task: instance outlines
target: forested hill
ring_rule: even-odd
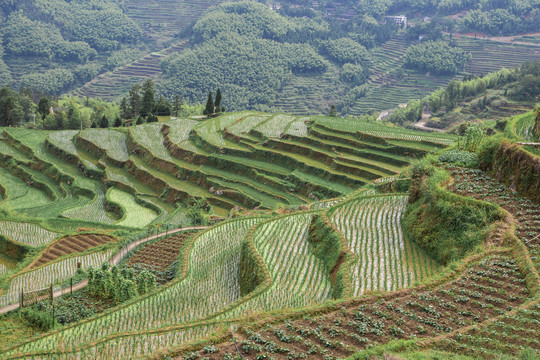
[[[505,31],[517,33],[536,30],[538,25],[531,16],[537,15],[539,11],[526,1],[512,7],[510,12],[502,8],[506,4],[490,1],[468,4],[457,1],[426,1],[421,3],[414,1],[363,1],[358,7],[354,3],[314,2],[309,5],[285,3],[269,6],[253,2],[244,1],[224,4],[206,11],[193,27],[191,39],[193,46],[188,50],[171,55],[161,63],[164,74],[158,82],[164,95],[170,98],[179,91],[189,102],[204,98],[210,90],[221,86],[231,109],[249,108],[264,111],[277,111],[318,113],[327,111],[334,104],[342,114],[363,114],[373,110],[384,110],[423,96],[457,78],[461,79],[466,73],[480,74],[504,67],[511,67],[538,57],[538,44],[508,49],[492,49],[493,42],[478,39],[454,38],[453,33],[482,30],[475,17],[479,13],[484,14],[484,25],[494,21],[496,13]],[[408,25],[398,24],[387,15],[406,14]],[[517,25],[516,16],[523,16],[525,20]]]
[[[20,86],[27,86],[50,93],[59,93],[77,82],[83,83],[93,78],[103,67],[112,69],[120,64],[126,58],[138,56],[135,49],[129,50],[128,44],[133,44],[141,40],[143,34],[141,28],[125,14],[115,1],[108,0],[76,1],[67,2],[62,0],[34,0],[16,1],[6,0],[0,2],[2,23],[0,34],[2,39],[3,61],[0,65],[3,75],[1,81],[5,84],[11,81]],[[125,51],[118,51],[125,46]]]
[[[0,85],[11,85],[16,89],[26,86],[38,91],[57,95],[69,92],[76,95],[120,100],[134,84],[153,78],[162,94],[171,100],[178,94],[188,103],[202,103],[209,91],[221,86],[227,110],[250,109],[298,114],[327,112],[333,104],[340,113],[356,115],[385,110],[424,96],[455,79],[460,79],[469,74],[480,75],[501,69],[517,66],[528,60],[537,59],[540,47],[539,3],[535,0],[515,0],[509,1],[411,0],[313,1],[306,2],[289,0],[260,2],[242,1],[207,8],[220,2],[165,0],[144,1],[84,0],[2,0],[0,4],[1,35],[0,54]],[[408,25],[396,24],[391,15],[406,15]],[[497,40],[489,36],[512,36],[511,40]]]
[[[188,3],[175,0],[146,1],[134,0],[117,1],[112,0],[0,0],[0,86],[10,85],[18,89],[23,86],[51,94],[60,94],[82,85],[103,73],[117,68],[170,45],[179,32],[208,7],[216,3],[203,0]]]

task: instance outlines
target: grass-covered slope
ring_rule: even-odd
[[[52,132],[5,128],[0,146],[3,182],[1,207],[7,217],[30,216],[44,219],[63,218],[131,227],[143,227],[159,216],[160,223],[179,206],[189,205],[193,198],[205,198],[218,215],[225,215],[234,207],[274,209],[287,205],[297,206],[316,200],[347,195],[359,187],[379,178],[396,175],[415,159],[452,143],[455,139],[452,135],[430,134],[348,119],[240,112],[205,120],[173,119],[168,122],[144,124],[128,128],[75,130]],[[138,212],[137,205],[146,208]]]

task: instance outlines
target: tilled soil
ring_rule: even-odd
[[[30,267],[30,270],[46,264],[66,255],[83,252],[91,248],[110,242],[116,241],[116,238],[107,235],[97,234],[86,234],[82,235],[68,236],[60,239],[47,248],[45,250]]]
[[[168,269],[175,261],[179,260],[181,250],[193,233],[182,233],[177,235],[176,235],[153,242],[136,251],[133,256],[130,257],[126,263],[127,266],[135,266],[139,268],[144,268],[150,270],[158,275],[158,282],[162,284],[169,280],[161,274]]]

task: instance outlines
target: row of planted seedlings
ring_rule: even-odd
[[[392,304],[386,308],[399,314],[403,317],[383,331],[383,337],[400,338],[412,329],[416,330],[410,336],[420,338],[456,332],[470,324],[480,323],[484,321],[527,305],[530,297],[538,293],[538,274],[532,265],[530,258],[524,246],[513,240],[511,249],[501,248],[490,249],[481,254],[471,256],[445,269],[433,280],[412,290],[404,290],[382,296],[399,299],[403,306],[397,307]],[[393,315],[386,315],[378,309],[372,309],[377,319],[390,320],[394,319]],[[263,348],[259,356],[272,356],[268,350],[267,342],[258,345]],[[213,357],[214,351],[203,351],[189,356]],[[377,336],[376,342],[380,342],[381,333],[377,329],[377,322],[370,336]],[[450,282],[468,268],[463,280]],[[194,347],[184,346],[178,349],[201,349],[200,343]],[[415,300],[404,300],[400,298],[407,294],[411,294]],[[418,324],[414,327],[405,326],[410,320]],[[360,348],[365,347],[366,339],[360,339]],[[224,357],[225,352],[218,347],[217,354]],[[433,295],[433,289],[441,284],[447,284],[437,288],[438,294]],[[254,345],[248,343],[246,348],[248,352]],[[417,294],[426,289],[430,291],[426,294]],[[325,350],[324,344],[320,343],[319,350]],[[336,336],[336,330],[332,336],[329,331],[327,338]],[[430,301],[436,302],[438,308],[434,308]],[[229,346],[230,353],[236,354],[235,350]],[[423,312],[425,316],[418,316],[415,312]],[[358,351],[358,343],[351,350]],[[358,333],[350,337],[358,339]],[[311,335],[318,337],[316,330]],[[269,345],[273,350],[277,349],[273,345]],[[405,305],[413,310],[404,309]],[[427,302],[422,304],[417,299]],[[318,319],[313,323],[320,324]],[[208,340],[216,342],[216,338]],[[445,325],[440,322],[445,322],[450,321]]]
[[[175,280],[161,287],[154,292],[123,304],[119,307],[56,332],[46,335],[22,345],[19,349],[13,349],[10,353],[34,351],[56,352],[57,348],[53,344],[57,344],[66,338],[70,339],[70,349],[76,349],[90,343],[111,337],[122,337],[126,332],[158,327],[207,316],[227,305],[223,300],[217,296],[215,290],[220,289],[234,301],[239,295],[240,291],[238,287],[230,287],[231,281],[238,275],[230,265],[238,255],[238,251],[233,251],[235,247],[239,247],[243,236],[260,218],[255,217],[244,219],[227,221],[199,234],[190,243],[184,254],[182,269],[182,274]],[[225,266],[224,271],[218,270],[210,271],[205,251],[200,249],[212,248],[215,252],[216,245],[223,250],[217,254],[216,266]],[[209,273],[213,273],[212,284],[203,281]],[[196,310],[195,314],[179,309],[187,306]],[[207,302],[196,302],[197,294],[201,294]],[[173,301],[179,297],[186,298],[186,303]],[[223,241],[223,233],[230,241]],[[168,305],[174,304],[174,308]]]

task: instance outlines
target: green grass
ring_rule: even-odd
[[[157,216],[157,215],[154,211],[142,206],[136,202],[134,196],[130,194],[115,188],[110,188],[107,193],[107,198],[111,201],[119,205],[124,210],[124,216],[120,221],[115,224],[126,227],[142,228],[151,223]]]
[[[298,118],[288,115],[277,114],[277,115],[271,116],[268,120],[264,121],[253,129],[260,132],[265,136],[270,137],[278,137],[288,129],[290,124],[294,122]]]
[[[29,157],[24,153],[17,149],[11,146],[5,141],[0,140],[0,155],[3,154],[13,157],[15,159],[20,162],[26,163],[26,162],[30,161],[30,157]]]
[[[126,162],[129,158],[129,154],[126,143],[126,134],[117,130],[107,129],[86,129],[81,133],[81,137],[91,142],[106,151],[107,155],[112,159],[121,162]]]

